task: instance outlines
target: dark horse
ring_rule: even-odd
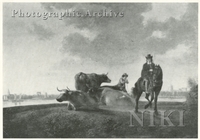
[[[150,101],[148,97],[145,98],[149,101],[148,104],[145,105],[145,109],[149,107],[150,106],[151,106],[153,99],[155,104],[154,109],[155,113],[157,113],[157,102],[158,96],[161,90],[163,83],[162,78],[163,80],[163,73],[161,67],[158,65],[156,65],[154,70],[152,74],[153,84],[151,88],[148,84],[149,89],[150,87],[151,89],[151,97]],[[135,84],[135,88],[133,88],[133,91],[136,103],[135,110],[135,112],[138,112],[138,102],[140,97],[143,92],[145,92],[144,79],[144,78],[140,77],[142,78],[139,78],[137,82]],[[155,99],[154,97],[155,94]]]

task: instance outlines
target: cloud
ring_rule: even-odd
[[[155,63],[160,64],[163,70],[164,79],[163,77],[164,83],[164,88],[169,87],[171,86],[169,85],[173,85],[175,89],[181,88],[183,87],[187,87],[187,79],[191,77],[198,77],[198,66],[196,61],[194,56],[194,52],[192,51],[191,50],[191,46],[188,46],[184,44],[179,44],[173,49],[168,50],[165,54],[160,55],[160,54],[155,56],[154,61],[155,59]]]
[[[90,44],[89,39],[77,33],[72,33],[74,34],[70,34],[70,35],[65,37],[63,40],[63,47],[61,51],[66,52],[73,52],[73,54],[77,55],[81,55],[83,58],[84,56],[87,57],[89,56],[85,56],[84,53],[85,52],[89,54],[91,52],[87,52],[91,49],[89,45]]]
[[[85,10],[89,9],[91,11],[99,11],[103,9],[110,10],[117,12],[124,11],[124,17],[122,18],[73,18],[64,20],[67,26],[72,25],[81,31],[76,34],[73,33],[64,37],[63,42],[63,49],[60,49],[64,52],[69,52],[75,55],[79,55],[82,58],[90,58],[96,62],[103,63],[106,65],[120,65],[124,63],[129,63],[134,61],[137,56],[134,52],[140,49],[135,46],[134,42],[144,36],[146,36],[149,34],[143,34],[144,32],[142,22],[143,18],[141,15],[141,13],[149,9],[150,5],[148,4],[120,4],[120,6],[117,4],[76,4],[71,7],[80,8],[77,10]],[[54,9],[65,9],[69,7],[61,6],[57,5],[53,5]],[[129,52],[133,51],[133,53]]]
[[[144,16],[144,20],[143,23],[146,24],[147,24],[148,20],[151,20],[159,22],[164,22],[168,19],[172,17],[178,20],[182,19],[181,18],[185,13],[187,9],[187,3],[154,3],[153,2],[151,11],[146,12],[142,14]]]
[[[123,3],[120,4],[110,3],[64,3],[54,4],[48,3],[44,3],[41,5],[48,10],[50,6],[54,11],[61,11],[71,9],[84,13],[85,13],[89,10],[91,13],[94,12],[101,12],[104,10],[108,11],[109,13],[111,9],[114,12],[124,12],[124,17],[122,18],[120,17],[116,18],[112,17],[102,18],[93,18],[89,17],[75,18],[70,18],[70,20],[67,19],[63,20],[66,24],[66,26],[72,24],[81,29],[86,28],[96,30],[104,30],[108,28],[107,26],[108,26],[113,23],[117,24],[118,22],[123,23],[121,26],[125,26],[129,24],[134,23],[134,17],[136,21],[137,20],[142,20],[143,18],[140,14],[150,9],[151,5],[149,4],[143,4],[135,3],[131,4]],[[124,22],[128,20],[130,21],[128,22]],[[138,25],[136,24],[135,24],[136,26]]]
[[[158,30],[165,33],[165,38],[156,39],[154,38],[146,38],[148,39],[142,43],[147,46],[148,46],[154,50],[155,50],[155,54],[157,52],[163,54],[167,51],[171,49],[173,49],[179,44],[185,44],[197,49],[197,30],[198,24],[197,26],[198,20],[198,14],[197,16],[198,10],[197,5],[193,4],[189,4],[187,9],[185,13],[180,20],[178,20],[174,18],[170,18],[164,22],[150,21],[148,23],[146,31],[147,30]],[[196,56],[197,59],[196,51],[191,49],[190,51],[192,51]],[[156,47],[154,46],[158,46],[161,48],[159,49]]]
[[[152,34],[152,37],[159,38],[165,38],[166,37],[165,33],[162,32],[158,30],[156,32],[155,30]]]
[[[187,56],[192,55],[192,51],[190,50],[191,46],[187,46],[184,44],[180,44],[178,45],[173,49],[169,50],[164,54],[162,55],[157,55],[157,58],[161,59],[160,60],[164,61],[166,60],[171,62],[173,66],[174,65],[178,65],[177,66],[181,64],[182,65],[184,65],[188,64],[188,58],[184,56]]]
[[[148,4],[120,4],[120,6],[117,4],[75,4],[71,7],[78,7],[83,9],[98,10],[102,8],[106,8],[111,9],[114,11],[116,10],[124,12],[124,17],[119,19],[113,18],[73,18],[69,20],[64,20],[66,26],[73,25],[77,30],[80,29],[80,31],[68,35],[63,38],[63,45],[61,49],[62,53],[70,53],[79,57],[84,60],[84,59],[88,58],[94,61],[94,62],[103,63],[104,65],[111,66],[133,63],[138,60],[138,56],[144,56],[149,53],[158,54],[164,55],[167,51],[172,50],[180,44],[192,44],[193,48],[197,47],[193,40],[197,35],[195,30],[197,27],[193,22],[197,23],[197,21],[194,21],[197,16],[197,9],[196,5],[180,4],[181,10],[180,9],[177,11],[179,14],[171,16],[176,10],[178,5],[176,4],[169,9],[169,5],[170,6],[174,4],[159,4],[164,7],[164,11],[169,14],[165,15],[165,21],[154,20],[149,20],[147,25],[143,25],[144,18],[143,13],[151,10],[151,6]],[[66,9],[64,5],[61,6],[57,5],[53,5],[55,9]],[[159,11],[158,5],[152,9],[157,8]],[[188,6],[187,10],[184,6]],[[188,15],[193,15],[193,19],[192,17]],[[196,51],[191,49],[190,49],[190,51]],[[125,8],[126,5],[129,8]],[[180,14],[180,11],[184,12]],[[87,31],[89,34],[85,34]],[[86,31],[85,33],[82,31]],[[92,36],[92,38],[88,36]]]
[[[50,39],[54,36],[54,32],[50,31],[52,30],[48,28],[46,28],[43,26],[34,22],[32,24],[32,29],[29,29],[29,33],[30,33],[36,36],[36,38],[37,36],[39,40],[45,40]]]
[[[88,73],[104,73],[109,72],[113,84],[117,83],[122,73],[128,72],[130,81],[130,88],[139,77],[142,66],[145,61],[145,54],[152,53],[155,57],[155,63],[160,64],[164,72],[164,89],[171,84],[175,84],[177,87],[184,86],[183,82],[190,76],[197,76],[198,58],[198,4],[186,4],[185,7],[180,2],[180,9],[176,7],[179,5],[172,3],[169,10],[167,4],[160,4],[155,8],[154,4],[138,3],[45,3],[41,6],[39,3],[35,4],[16,4],[10,5],[4,5],[3,31],[4,53],[4,74],[5,85],[21,92],[24,85],[26,85],[26,91],[33,90],[38,90],[42,89],[51,92],[55,90],[55,86],[63,85],[64,88],[66,83],[74,89],[74,75],[80,71]],[[72,18],[64,18],[60,20],[53,18],[46,20],[35,18],[10,18],[10,12],[13,9],[21,9],[24,11],[57,12],[62,12],[67,9],[74,9],[84,12],[88,10],[93,11],[101,11],[102,9],[111,10],[115,12],[124,12],[124,17],[112,17],[100,18],[94,17]],[[159,7],[164,7],[163,10],[159,13]],[[147,14],[153,11],[158,13]]]

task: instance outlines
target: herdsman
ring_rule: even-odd
[[[149,53],[146,57],[146,62],[143,66],[142,73],[141,71],[141,76],[144,80],[145,89],[146,97],[147,99],[152,89],[153,85],[153,76],[152,78],[154,67],[155,69],[155,64],[153,62],[153,56],[150,54]]]
[[[118,88],[122,91],[127,92],[126,88],[126,84],[128,84],[129,83],[127,78],[128,76],[127,72],[126,74],[125,72],[119,80],[119,83],[117,84]]]

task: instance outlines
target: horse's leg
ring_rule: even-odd
[[[157,102],[158,96],[160,92],[161,88],[157,89],[155,89],[155,97],[154,104],[155,102],[154,108],[155,114],[158,114],[157,107]]]
[[[143,92],[139,92],[136,97],[135,100],[136,103],[135,108],[135,112],[138,112],[138,105],[139,99],[142,93]]]
[[[136,104],[135,105],[135,111],[137,114],[138,110],[138,99],[139,101],[138,94],[135,100]]]
[[[145,97],[148,101],[148,105],[147,103],[144,108],[146,109],[147,108],[149,103],[150,103],[149,96],[150,95],[146,95]]]
[[[152,106],[152,102],[154,99],[154,93],[156,92],[152,91],[151,95],[150,106],[151,108]]]
[[[154,110],[155,114],[158,114],[157,107],[157,102],[158,94],[156,92],[155,95],[154,106]]]
[[[149,103],[145,105],[145,109],[149,107],[150,106],[151,108],[152,102],[154,99],[154,92],[152,90],[151,95],[151,100],[147,100],[149,101]]]
[[[149,102],[150,102],[149,97],[149,95],[146,95],[145,97],[148,101]]]

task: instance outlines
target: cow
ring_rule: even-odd
[[[109,83],[112,81],[108,78],[107,74],[108,75],[108,73],[106,74],[98,74],[94,73],[88,74],[81,72],[75,75],[75,86],[76,90],[80,90],[84,92],[88,92],[89,89],[93,89],[94,90],[99,88],[102,83],[107,82],[105,83]]]
[[[120,107],[128,106],[132,108],[135,104],[135,101],[133,97],[133,92],[132,90],[130,94],[129,94],[125,92],[118,90],[112,89],[114,88],[105,87],[101,87],[99,88],[95,91],[89,90],[89,92],[87,93],[91,94],[95,95],[95,96],[99,101],[98,100],[99,105],[102,104],[102,105],[118,107],[122,106]],[[90,93],[91,92],[93,93]]]
[[[68,103],[69,101],[68,106],[69,111],[70,109],[75,110],[81,107],[87,107],[98,108],[98,104],[94,99],[90,97],[88,93],[78,90],[71,90],[68,88],[69,89],[64,89],[60,90],[57,88],[58,91],[61,92],[60,95],[55,99],[59,102],[68,101]]]
[[[122,91],[111,89],[113,88],[103,88],[100,99],[100,103],[101,102],[106,105],[111,106],[117,106],[115,105],[122,106],[134,106],[135,102],[133,97],[127,93]]]

